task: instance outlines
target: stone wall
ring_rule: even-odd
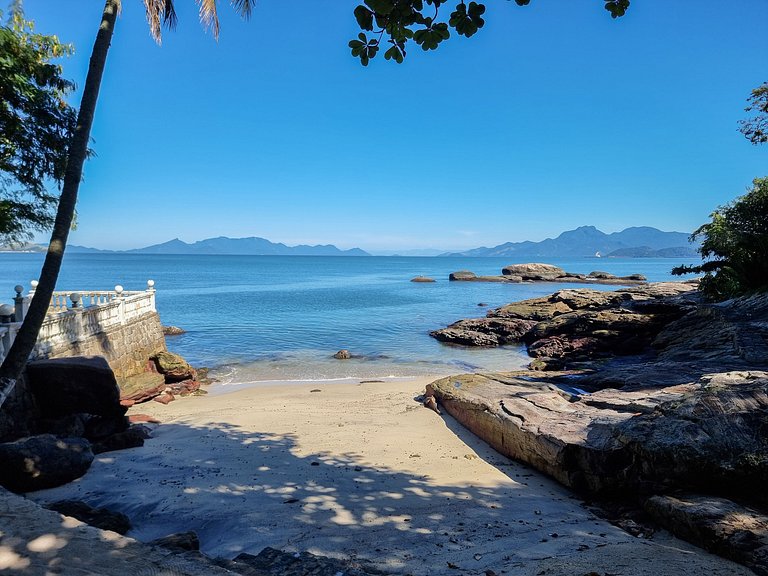
[[[151,311],[129,320],[94,330],[80,337],[66,338],[53,338],[41,341],[34,356],[38,358],[57,358],[73,356],[86,356],[97,355],[105,357],[119,382],[128,377],[144,372],[149,358],[159,352],[167,349],[158,312]]]

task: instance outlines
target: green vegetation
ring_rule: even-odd
[[[692,239],[704,239],[699,250],[705,262],[697,266],[681,266],[672,270],[673,274],[704,273],[700,288],[710,299],[721,300],[740,295],[768,290],[768,177],[755,179],[748,193],[712,213],[710,222],[703,225],[693,233]]]
[[[470,38],[486,23],[482,17],[486,9],[485,5],[472,1],[467,4],[464,0],[460,0],[446,21],[441,9],[447,0],[364,0],[364,4],[358,5],[353,12],[361,31],[357,38],[350,41],[349,46],[353,56],[359,58],[362,65],[367,66],[370,60],[376,56],[380,49],[383,37],[388,36],[387,42],[390,46],[384,53],[385,59],[402,63],[406,55],[407,43],[412,40],[425,51],[437,49],[440,43],[450,38],[452,28],[458,35]],[[630,5],[630,0],[602,0],[603,5],[613,18],[623,16]],[[531,0],[514,0],[520,6],[528,5]],[[365,32],[373,33],[370,38]]]
[[[75,86],[61,77],[62,69],[50,60],[71,54],[71,47],[60,43],[56,36],[48,36],[34,33],[33,23],[25,20],[18,3],[11,8],[7,22],[0,27],[0,243],[17,242],[31,238],[31,231],[49,229],[53,223],[53,214],[58,198],[56,193],[49,190],[50,180],[61,182],[64,175],[68,145],[75,126],[76,111],[64,100]]]
[[[768,82],[765,82],[759,87],[753,90],[749,100],[749,105],[746,109],[747,112],[753,112],[754,116],[740,122],[740,131],[755,145],[768,142]]]

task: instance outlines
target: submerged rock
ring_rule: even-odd
[[[424,276],[417,276],[413,278],[409,281],[416,283],[432,283],[437,282],[432,278]]]
[[[349,350],[343,349],[341,349],[333,355],[333,358],[341,360],[351,359],[352,356]]]

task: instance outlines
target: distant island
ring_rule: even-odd
[[[698,256],[697,245],[690,242],[688,233],[674,232],[664,232],[652,227],[631,227],[619,232],[607,234],[592,226],[584,226],[564,232],[555,238],[548,238],[539,242],[509,242],[491,248],[482,247],[460,252],[445,253],[440,256],[497,257],[508,257],[516,259],[563,257],[626,257],[631,258],[664,257],[685,258]]]

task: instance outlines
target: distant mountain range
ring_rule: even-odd
[[[482,247],[460,252],[440,252],[430,249],[376,251],[376,255],[433,256],[507,257],[517,259],[542,259],[556,257],[583,257],[587,256],[643,258],[647,257],[694,258],[698,256],[697,245],[689,242],[689,234],[678,232],[664,232],[652,227],[632,227],[619,232],[607,234],[592,226],[584,226],[564,232],[555,238],[549,238],[539,242],[509,242],[491,248]],[[103,250],[70,244],[67,248],[68,253],[101,253],[170,254],[240,255],[371,256],[368,252],[357,248],[342,250],[333,245],[306,245],[288,246],[282,243],[274,243],[261,237],[231,238],[222,236],[189,243],[176,239],[142,248],[122,251]],[[0,246],[0,251],[45,252],[46,246],[38,244],[25,244],[21,246]]]
[[[555,238],[549,238],[539,242],[528,241],[502,244],[491,248],[481,247],[461,252],[445,253],[444,256],[505,257],[518,259],[533,258],[600,256],[606,257],[693,257],[697,255],[696,246],[689,241],[689,234],[678,232],[666,232],[650,227],[632,227],[619,232],[607,234],[592,226],[583,226],[573,230],[564,232]]]
[[[255,237],[240,238],[219,237],[201,240],[193,243],[187,243],[177,238],[166,242],[141,248],[122,251],[103,250],[75,245],[70,245],[66,248],[68,253],[122,253],[145,254],[194,254],[217,255],[286,255],[309,256],[368,256],[368,253],[358,248],[342,250],[333,245],[306,245],[288,246],[282,243],[274,243],[263,238]]]

